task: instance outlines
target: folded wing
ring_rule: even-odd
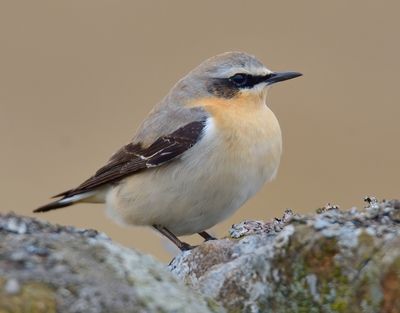
[[[205,120],[191,122],[168,135],[162,136],[157,139],[149,147],[143,147],[141,143],[130,143],[124,146],[112,156],[108,163],[97,171],[95,174],[76,188],[66,191],[55,196],[56,197],[69,197],[88,192],[107,184],[115,183],[123,178],[143,170],[160,166],[177,158],[199,141],[201,137],[205,124]]]

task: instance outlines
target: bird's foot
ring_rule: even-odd
[[[203,232],[199,232],[198,234],[205,239],[205,242],[212,240],[217,240],[217,238],[216,238],[205,231],[201,231]]]
[[[153,227],[170,240],[182,251],[187,251],[192,249],[196,247],[197,246],[191,246],[191,245],[180,240],[170,231],[166,228],[160,225],[153,225]]]
[[[185,242],[181,242],[181,244],[177,247],[182,251],[186,251],[191,250],[197,247],[198,246],[193,246]]]

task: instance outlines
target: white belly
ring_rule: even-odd
[[[226,137],[220,135],[213,121],[209,118],[205,134],[201,141],[184,154],[182,158],[160,167],[144,171],[127,178],[109,192],[107,196],[107,206],[111,215],[124,223],[138,225],[147,225],[158,224],[167,228],[176,235],[192,234],[208,229],[232,214],[247,200],[257,192],[265,182],[271,180],[275,175],[278,168],[281,152],[281,137],[279,125],[275,134],[266,138],[262,134],[266,132],[257,133],[250,143],[237,137],[226,141]]]

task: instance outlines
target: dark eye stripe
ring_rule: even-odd
[[[229,80],[238,87],[241,88],[251,88],[260,83],[264,81],[271,76],[271,74],[263,75],[259,75],[255,76],[247,74],[241,73],[239,73],[234,75],[227,79]],[[243,77],[245,77],[245,82],[240,84],[238,84],[235,82],[235,78],[239,75]]]
[[[235,96],[242,89],[248,89],[252,88],[256,85],[264,81],[271,76],[271,74],[265,75],[258,75],[254,76],[246,73],[238,73],[228,78],[215,78],[207,84],[207,90],[212,94],[218,97],[227,98],[231,98]],[[236,82],[235,84],[233,77],[238,74],[246,76],[245,82]]]

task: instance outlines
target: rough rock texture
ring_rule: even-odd
[[[67,312],[76,313],[119,312],[123,313],[136,312],[271,312],[275,313],[310,312],[336,312],[391,313],[400,312],[400,201],[379,201],[373,198],[367,198],[368,206],[363,210],[340,211],[336,206],[327,206],[313,215],[302,216],[286,211],[283,217],[269,222],[255,221],[246,221],[232,227],[229,238],[208,242],[192,250],[178,255],[169,266],[174,275],[168,272],[166,266],[133,250],[122,247],[112,242],[104,235],[92,230],[80,230],[70,227],[62,227],[11,214],[0,216],[0,312]],[[185,285],[175,278],[185,281]]]
[[[171,271],[190,286],[207,296],[212,297],[224,305],[228,312],[272,312],[276,313],[311,312],[336,312],[391,313],[400,312],[400,201],[377,202],[375,198],[365,198],[369,205],[363,210],[340,211],[337,207],[331,206],[319,210],[317,215],[304,216],[294,215],[291,211],[287,211],[283,218],[266,223],[258,221],[247,221],[233,226],[230,238],[208,242],[191,251],[186,252],[176,257],[170,264]]]
[[[0,217],[0,312],[47,312],[95,313],[102,312],[112,313],[145,312],[220,312],[219,306],[212,300],[207,300],[177,280],[167,271],[166,266],[157,262],[149,257],[111,242],[106,236],[92,230],[80,230],[70,227],[63,227],[37,221],[33,219],[9,214]]]

